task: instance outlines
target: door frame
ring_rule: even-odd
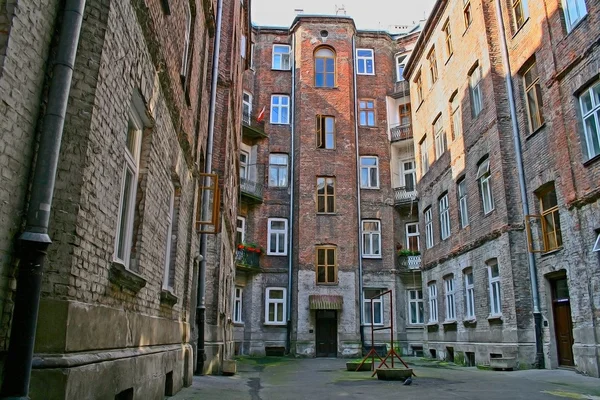
[[[568,278],[565,272],[561,271],[562,273],[548,277],[550,285],[550,297],[552,313],[553,330],[556,349],[556,361],[558,366],[563,367],[575,367],[573,348],[574,339],[573,335],[572,312],[570,302],[570,292],[567,298],[558,298],[556,282],[563,280],[566,282],[568,290]],[[571,362],[570,364],[561,363],[561,359],[565,359],[561,355],[559,334],[558,329],[559,325],[557,317],[557,307],[567,307],[568,315],[568,326],[567,328],[570,334],[571,343],[570,352],[567,356],[570,356]]]
[[[322,356],[318,351],[318,341],[320,330],[320,325],[319,321],[327,320],[334,324],[335,328],[335,337],[333,341],[334,345],[334,357],[337,357],[338,337],[338,314],[337,310],[315,310],[315,357],[332,357],[332,353]],[[324,312],[333,312],[335,316],[331,317],[319,317]]]

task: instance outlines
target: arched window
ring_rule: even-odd
[[[315,87],[335,87],[335,53],[329,48],[322,47],[317,50],[314,55],[315,61]]]

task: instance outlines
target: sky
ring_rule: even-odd
[[[252,0],[252,20],[255,25],[270,26],[290,26],[297,13],[294,9],[302,9],[304,14],[318,14],[335,15],[337,8],[344,6],[347,15],[353,18],[358,29],[373,30],[388,30],[389,25],[409,25],[427,16],[436,0]]]

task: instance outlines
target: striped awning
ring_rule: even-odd
[[[341,310],[343,302],[343,297],[339,295],[309,295],[309,299],[310,309],[315,310]]]

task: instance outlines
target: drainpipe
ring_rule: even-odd
[[[198,331],[198,354],[195,375],[202,375],[204,370],[204,362],[206,361],[205,342],[205,313],[206,309],[205,302],[206,271],[208,234],[202,233],[200,240],[201,245],[199,260],[200,260],[199,267],[197,291],[197,307],[196,311]],[[213,64],[209,113],[207,145],[204,173],[212,173],[212,160],[214,140],[217,88],[221,33],[223,0],[217,0],[217,15],[215,41],[213,55]],[[201,212],[203,221],[208,213],[208,192],[202,192],[202,208]]]
[[[46,112],[44,116],[37,157],[31,185],[31,192],[25,230],[18,239],[20,254],[19,268],[9,347],[5,365],[5,370],[0,399],[29,399],[28,394],[40,299],[42,277],[46,251],[51,243],[48,231],[57,167],[68,100],[85,5],[85,0],[66,0],[56,58],[54,62]]]
[[[356,45],[355,41],[356,35],[353,35],[352,41],[353,67],[353,88],[354,92],[353,97],[354,102],[355,124],[355,136],[356,158],[357,195],[357,211],[358,227],[357,231],[358,245],[359,285],[359,322],[360,338],[362,349],[365,345],[364,340],[363,311],[363,303],[362,299],[363,295],[363,275],[361,226],[361,203],[360,180],[360,167],[359,162],[360,158],[359,149],[358,121],[357,88],[357,84],[356,67],[354,62],[354,58],[356,53]]]
[[[294,183],[294,132],[295,110],[295,32],[292,36],[292,71],[291,94],[291,115],[290,119],[291,127],[290,171],[290,199],[289,219],[288,264],[288,285],[287,290],[288,294],[287,305],[287,325],[286,348],[286,352],[288,355],[291,351],[292,319],[292,279],[293,257],[293,227]]]
[[[505,81],[507,89],[511,119],[512,130],[512,134],[515,150],[523,215],[529,215],[529,210],[522,153],[515,101],[513,90],[510,63],[505,33],[505,29],[500,0],[496,0],[496,8],[499,27],[500,43],[502,54],[502,60],[505,73]],[[528,260],[532,294],[533,300],[533,309],[535,328],[536,354],[536,361],[538,368],[544,368],[544,363],[542,337],[542,318],[539,303],[539,295],[536,264],[534,254],[528,251]]]

